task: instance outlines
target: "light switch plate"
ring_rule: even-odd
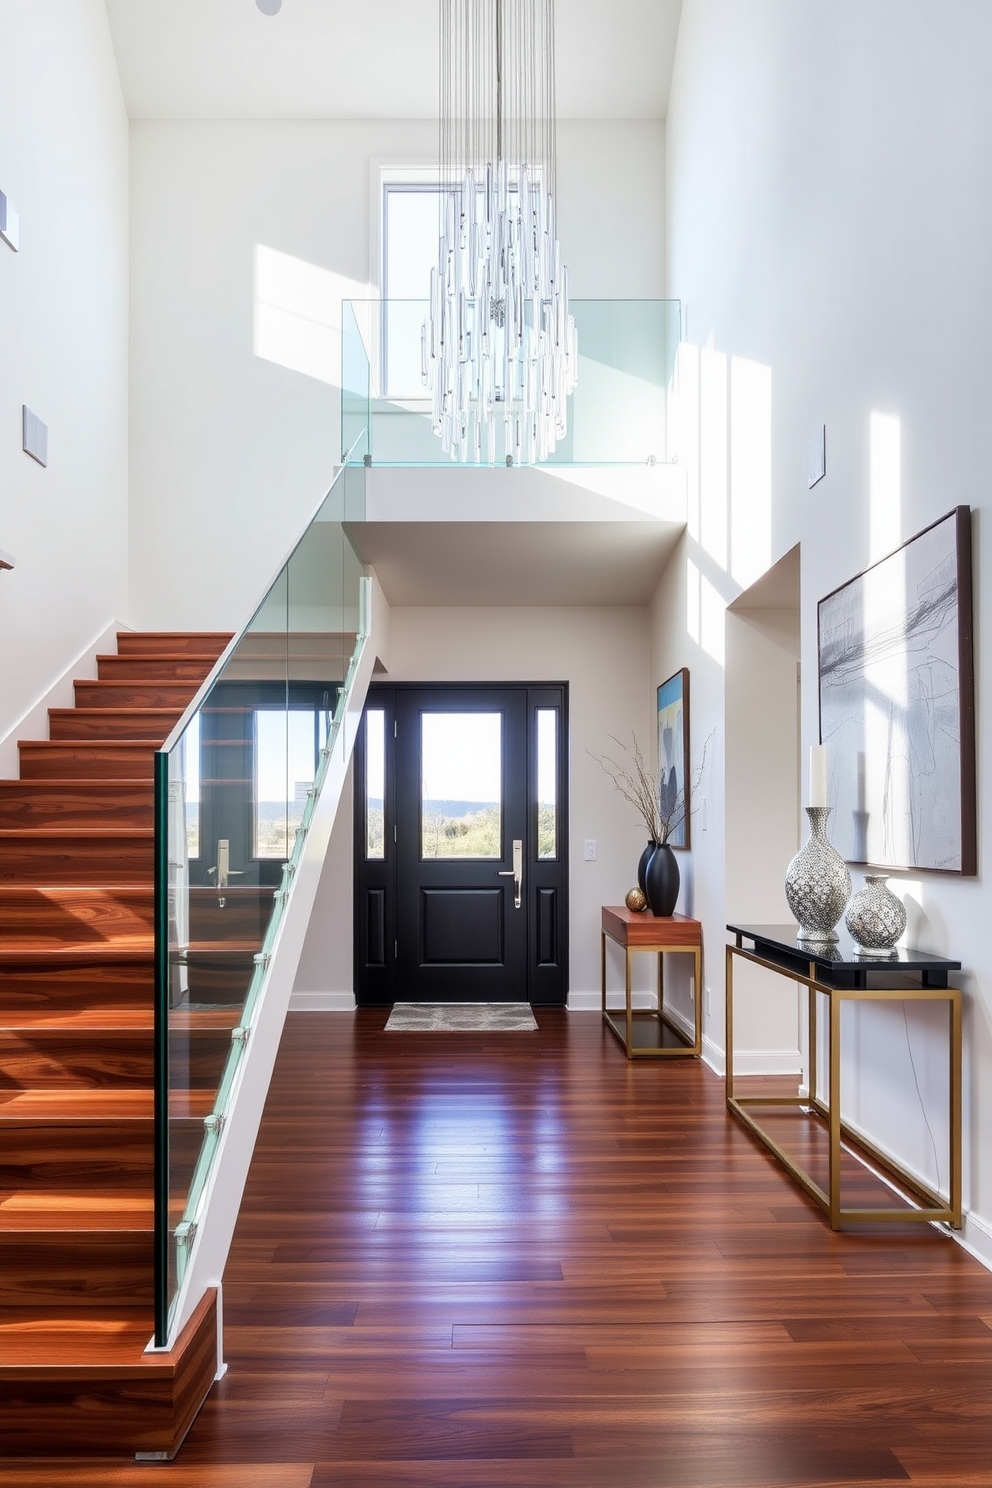
[[[45,423],[25,405],[22,405],[22,449],[41,465],[47,467],[48,428]]]
[[[597,841],[594,839],[585,839],[584,844],[584,860],[588,862],[593,862],[597,860]]]
[[[810,437],[808,444],[808,485],[811,490],[825,474],[825,425],[821,425]]]
[[[19,215],[4,193],[0,191],[0,235],[16,253],[19,248]]]

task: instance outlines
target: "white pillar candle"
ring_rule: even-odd
[[[809,806],[814,807],[827,807],[827,772],[826,745],[817,744],[810,747],[809,778]]]

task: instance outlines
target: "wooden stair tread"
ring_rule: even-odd
[[[93,1186],[83,1189],[20,1190],[0,1196],[0,1231],[11,1234],[26,1230],[37,1230],[74,1232],[80,1229],[118,1231],[152,1230],[154,1226],[154,1203],[150,1183],[147,1192],[122,1190],[116,1187],[100,1188]]]
[[[150,1005],[146,1007],[101,1008],[89,1006],[61,1011],[47,1009],[28,1009],[4,1014],[2,1020],[2,1034],[57,1034],[67,1030],[86,1037],[133,1031],[153,1031],[155,1015]],[[170,1012],[169,1025],[172,1030],[191,1032],[230,1029],[237,1026],[240,1010],[233,1006],[175,1009]]]
[[[19,840],[27,836],[37,840],[70,838],[83,841],[105,838],[154,841],[154,829],[143,827],[126,827],[111,825],[104,827],[64,827],[47,824],[39,827],[0,827],[0,842],[9,839]]]
[[[154,1367],[159,1356],[144,1353],[152,1332],[152,1319],[148,1308],[108,1309],[92,1307],[62,1312],[54,1316],[28,1308],[6,1308],[0,1327],[0,1378],[15,1373],[24,1378],[24,1371],[33,1367],[46,1373],[85,1369],[92,1378],[116,1378],[123,1367],[129,1371]]]
[[[146,1007],[99,1007],[87,1006],[57,1010],[49,1008],[29,1008],[9,1011],[2,1015],[2,1032],[8,1034],[71,1031],[88,1035],[109,1032],[141,1030],[153,1030],[154,1014],[150,1004]]]
[[[41,1121],[50,1124],[58,1123],[102,1125],[115,1120],[153,1120],[153,1093],[151,1089],[66,1087],[56,1089],[0,1090],[0,1135],[8,1122]],[[170,1100],[170,1109],[175,1120],[187,1115],[195,1121],[211,1113],[215,1096],[213,1090],[194,1089],[190,1090],[172,1090]]]

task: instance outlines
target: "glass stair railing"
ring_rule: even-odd
[[[681,304],[674,300],[570,300],[578,337],[578,379],[568,400],[567,431],[545,466],[624,465],[669,464],[669,402],[681,332]],[[431,426],[431,396],[422,379],[421,329],[429,307],[427,300],[344,301],[342,324],[342,449],[355,448],[354,459],[377,466],[411,466],[451,464]],[[483,450],[483,464],[503,465],[514,452],[506,446],[503,421],[496,412],[496,448],[491,459]]]
[[[155,1348],[169,1347],[182,1320],[176,1309],[199,1232],[209,1223],[210,1197],[225,1125],[256,1034],[296,879],[329,771],[341,789],[344,720],[360,708],[372,663],[362,657],[369,628],[370,582],[348,538],[344,522],[364,516],[363,431],[355,431],[355,448],[245,629],[232,641],[155,758],[155,1098],[156,1168],[155,1221]]]

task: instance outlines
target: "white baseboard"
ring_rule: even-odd
[[[354,1012],[356,1007],[355,995],[350,992],[294,991],[290,997],[288,1012]]]
[[[600,991],[579,991],[571,990],[568,995],[567,1006],[568,1011],[601,1011],[602,995]],[[632,1007],[649,1009],[657,1006],[656,996],[650,992],[636,992],[632,993]],[[617,993],[611,993],[611,1008],[618,1004]]]
[[[964,1227],[962,1231],[949,1231],[956,1241],[988,1270],[992,1271],[992,1224],[973,1213],[965,1213],[964,1218]]]
[[[725,1052],[723,1048],[717,1044],[704,1032],[702,1039],[702,1059],[719,1077],[725,1078],[726,1068]]]
[[[0,778],[18,778],[20,766],[17,744],[19,740],[47,740],[49,736],[48,709],[74,706],[73,681],[78,680],[95,680],[97,676],[97,654],[117,653],[116,633],[133,628],[118,621],[112,621],[84,647],[38,700],[22,714],[0,741]]]
[[[802,1071],[802,1063],[799,1051],[785,1051],[775,1050],[771,1051],[734,1049],[734,1073],[739,1076],[762,1075],[800,1075]]]

